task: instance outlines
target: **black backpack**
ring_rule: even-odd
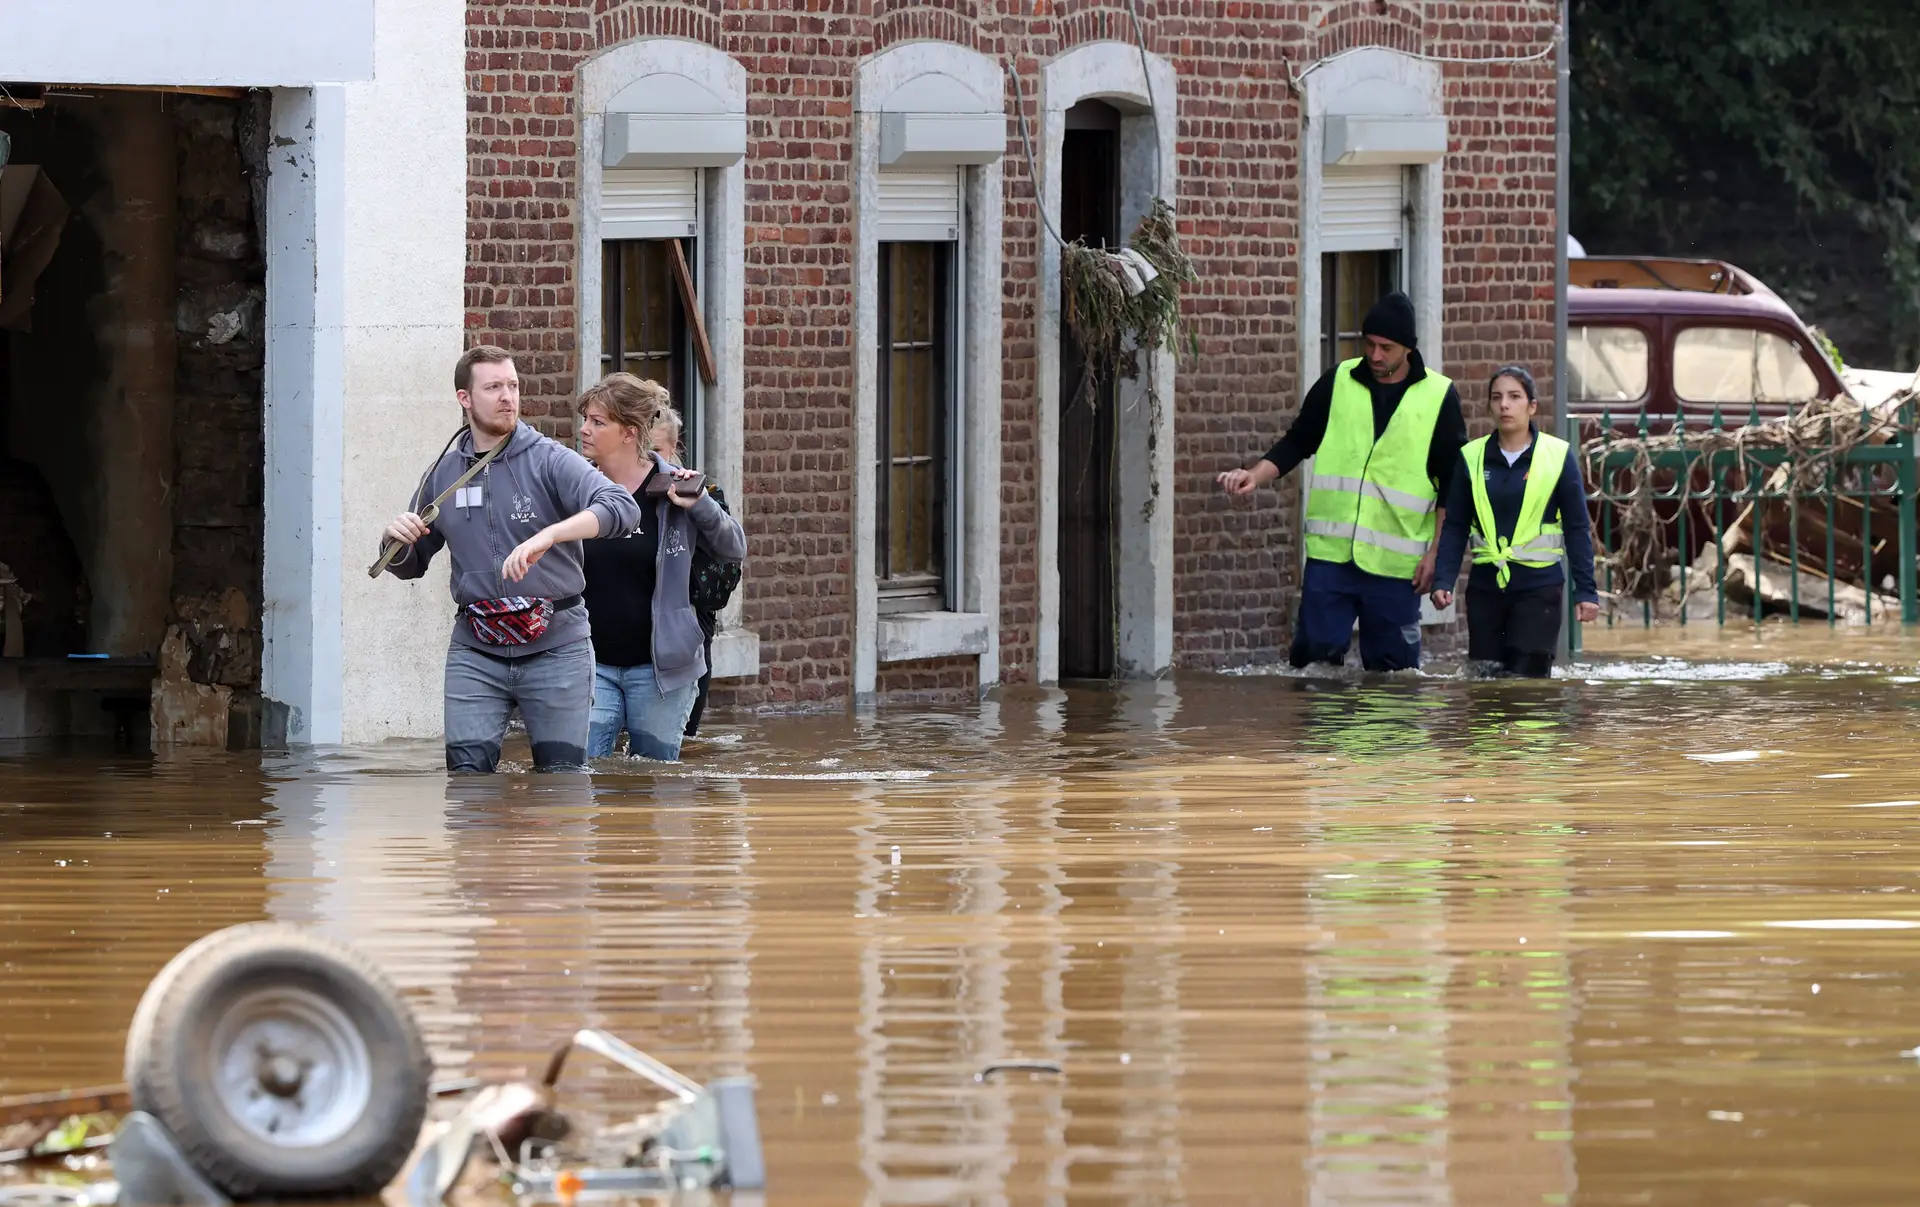
[[[717,613],[724,608],[741,581],[743,568],[740,563],[718,561],[704,548],[697,545],[693,553],[690,575],[690,601],[704,629],[711,630]],[[706,489],[724,511],[729,511],[722,491],[716,486],[709,485]]]

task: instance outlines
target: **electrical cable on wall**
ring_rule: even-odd
[[[1143,75],[1143,85],[1148,101],[1149,110],[1155,115],[1156,123],[1159,111],[1153,88],[1148,52],[1136,0],[1127,0]],[[1155,169],[1153,178],[1156,194],[1163,178],[1162,152],[1156,126],[1156,135],[1153,141]],[[1177,111],[1173,116],[1177,140]],[[1172,204],[1173,199],[1169,198],[1167,203]]]
[[[1138,296],[1159,276],[1159,270],[1135,248],[1125,247],[1117,250],[1093,249],[1064,239],[1040,197],[1039,176],[1030,138],[1017,71],[1009,64],[1007,71],[1013,90],[1024,155],[1034,185],[1036,206],[1046,231],[1063,250],[1077,246],[1094,255],[1104,257],[1122,282],[1129,296]]]
[[[1047,232],[1063,248],[1070,242],[1063,238],[1044,204],[1040,204],[1040,176],[1033,151],[1017,66],[1018,55],[1013,62],[1005,65],[1013,93],[1024,155],[1036,195],[1036,204]],[[1150,112],[1158,119],[1159,109],[1153,86],[1149,55],[1136,0],[1128,0],[1128,7],[1141,67],[1143,86]],[[1122,254],[1113,256],[1124,263],[1123,273],[1129,276],[1136,274],[1144,276],[1143,285],[1152,279],[1152,269],[1138,260],[1137,253],[1133,255]],[[1164,171],[1161,146],[1157,128],[1152,142],[1154,155],[1154,193],[1157,198]],[[1163,199],[1171,209],[1173,199]]]
[[[1395,54],[1417,61],[1445,65],[1522,65],[1542,61],[1552,56],[1564,39],[1564,31],[1556,26],[1546,45],[1539,50],[1525,55],[1472,57],[1439,56],[1416,52],[1393,50]],[[1369,45],[1352,47],[1317,60],[1303,71],[1295,72],[1290,60],[1286,61],[1287,76],[1296,93],[1306,77],[1322,67],[1354,54],[1383,48]]]

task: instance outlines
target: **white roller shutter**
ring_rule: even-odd
[[[1320,221],[1322,251],[1333,252],[1401,249],[1404,239],[1404,171],[1398,164],[1369,167],[1326,167],[1323,178]]]
[[[606,240],[675,238],[697,235],[698,211],[698,168],[670,168],[666,169],[608,169],[603,172],[601,196],[601,239]]]
[[[921,171],[882,171],[877,174],[878,188],[879,240],[901,242],[953,241],[958,238],[960,222],[960,170],[955,168]]]

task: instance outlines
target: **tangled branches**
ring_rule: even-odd
[[[1745,507],[1720,535],[1729,548],[1736,547],[1763,497],[1789,499],[1831,491],[1850,452],[1866,445],[1886,443],[1899,435],[1914,395],[1904,394],[1870,411],[1848,398],[1812,403],[1789,416],[1736,427],[1689,428],[1682,426],[1661,433],[1625,437],[1606,431],[1582,445],[1591,499],[1616,508],[1617,547],[1602,558],[1613,571],[1622,597],[1652,601],[1663,587],[1673,562],[1667,529],[1670,519],[1661,517],[1656,502],[1671,502],[1683,507],[1720,498],[1745,502]],[[1699,470],[1723,467],[1703,488],[1694,482]],[[1622,453],[1632,457],[1623,475],[1618,467]],[[1627,481],[1623,491],[1614,485],[1621,476]]]
[[[1124,269],[1116,256],[1076,241],[1062,246],[1063,306],[1066,324],[1081,348],[1087,364],[1076,396],[1065,403],[1070,406],[1084,400],[1090,407],[1097,405],[1099,387],[1113,376],[1134,380],[1141,373],[1137,353],[1173,346],[1178,339],[1181,287],[1197,278],[1191,262],[1179,244],[1173,211],[1166,201],[1157,198],[1128,243],[1158,273],[1138,295],[1129,295]],[[1159,402],[1149,376],[1149,394],[1157,408]]]

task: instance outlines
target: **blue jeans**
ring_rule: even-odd
[[[1289,661],[1297,669],[1313,663],[1345,664],[1357,619],[1363,669],[1370,671],[1390,671],[1417,668],[1421,661],[1420,596],[1414,591],[1411,580],[1384,577],[1364,572],[1352,564],[1308,559],[1305,566],[1299,617]]]
[[[591,724],[587,748],[591,758],[610,756],[623,725],[629,735],[629,754],[670,763],[679,760],[683,735],[698,689],[698,682],[691,682],[663,695],[659,690],[651,664],[632,667],[595,666]]]
[[[445,754],[448,771],[490,773],[496,769],[509,716],[516,704],[527,729],[537,771],[574,770],[584,766],[593,679],[593,655],[590,640],[584,639],[532,655],[508,658],[455,642],[449,649],[445,670],[444,703]]]

